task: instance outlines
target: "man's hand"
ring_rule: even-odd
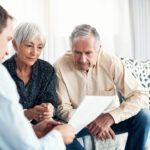
[[[41,122],[33,126],[32,126],[34,130],[34,131],[38,138],[40,138],[44,136],[55,127],[58,125],[63,125],[63,123],[58,122],[49,120],[45,120]]]
[[[109,138],[107,139],[111,138],[113,139],[115,138],[115,134],[114,132],[110,127],[114,122],[114,120],[110,114],[108,112],[107,114],[103,114],[101,115],[91,123],[88,125],[88,128],[91,133],[92,134],[96,136],[102,140],[103,142],[103,140]]]
[[[68,124],[64,124],[66,125],[60,125],[55,127],[54,129],[61,133],[63,139],[65,144],[69,144],[72,143],[73,140],[75,136],[75,132],[74,128],[70,125]]]

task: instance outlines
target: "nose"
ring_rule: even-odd
[[[80,59],[81,64],[82,63],[86,63],[87,60],[86,55],[82,54],[81,58]]]
[[[33,49],[32,47],[31,55],[35,56],[36,55],[36,51],[37,51],[35,47]]]

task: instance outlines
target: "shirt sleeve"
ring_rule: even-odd
[[[47,148],[50,150],[65,150],[66,148],[63,142],[62,136],[61,135],[58,131],[54,130],[52,131],[48,134],[47,135],[46,137],[40,139],[40,141],[42,144],[44,150],[46,149],[47,150]],[[51,143],[50,144],[48,148],[47,143]]]
[[[118,58],[114,56],[112,59],[112,61],[113,59],[111,68],[112,76],[113,80],[116,86],[122,95],[125,97],[126,101],[125,101],[122,103],[121,103],[120,107],[117,108],[109,112],[114,119],[116,124],[127,119],[135,115],[143,108],[147,108],[148,106],[148,93],[133,76],[130,71],[126,68],[124,63]]]
[[[51,67],[50,71],[49,69],[47,73],[45,73],[46,75],[46,82],[44,82],[45,86],[44,84],[43,89],[41,92],[42,92],[38,98],[38,101],[41,103],[52,103],[53,107],[54,105],[55,110],[57,109],[58,105],[57,99],[56,88],[56,75],[53,67]]]
[[[56,63],[54,66],[55,68],[57,79],[56,85],[56,89],[58,97],[58,105],[57,114],[59,117],[61,119],[68,122],[76,110],[76,108],[75,110],[72,106],[72,103],[71,103],[67,88],[66,87],[64,82],[61,76],[61,73],[59,72],[59,68],[58,70]]]
[[[24,116],[22,107],[19,103],[19,98],[16,87],[14,82],[11,78],[8,73],[4,68],[0,66],[0,77],[1,75],[0,82],[0,127],[0,146],[2,149],[13,150],[11,149],[20,150],[48,150],[52,149],[59,150],[64,150],[65,148],[62,138],[59,132],[55,131],[53,131],[49,133],[44,137],[39,140],[36,136],[32,128],[32,127],[28,121]]]

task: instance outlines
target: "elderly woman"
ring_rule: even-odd
[[[39,121],[51,118],[53,115],[53,107],[57,108],[57,99],[55,85],[55,73],[53,67],[47,62],[43,60],[39,59],[39,57],[45,45],[45,40],[38,26],[32,23],[24,23],[19,25],[16,29],[14,34],[14,38],[12,42],[16,54],[14,55],[3,63],[6,67],[14,80],[17,86],[17,89],[20,96],[20,102],[22,105],[24,109],[24,113],[26,117],[30,120],[34,120]]]

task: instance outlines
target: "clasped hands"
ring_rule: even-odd
[[[53,130],[55,130],[59,132],[60,133],[65,144],[70,144],[73,140],[75,136],[75,130],[71,125],[67,124],[65,124],[58,122],[50,120],[45,120],[43,121],[42,121],[39,123],[33,126],[34,131],[37,137],[40,138],[44,137],[46,134]]]
[[[37,105],[30,109],[25,110],[24,113],[26,117],[30,120],[35,119],[37,121],[41,121],[47,119],[49,119],[53,117],[53,113],[54,109],[53,105],[50,103],[42,103],[41,105]]]
[[[111,126],[114,122],[114,118],[113,120],[112,116],[108,113],[104,114],[101,115],[91,123],[88,126],[88,130],[89,128],[90,133],[98,138],[100,138],[103,142],[103,140],[112,138],[113,139],[115,138],[115,134],[113,130],[112,131]]]

